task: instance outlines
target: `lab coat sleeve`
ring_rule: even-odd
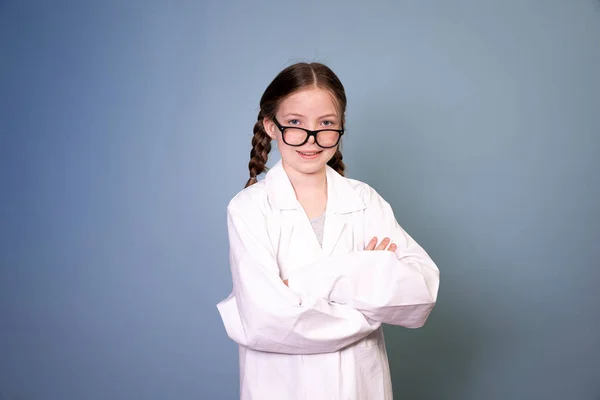
[[[388,251],[362,251],[363,262],[344,265],[337,263],[325,263],[295,270],[289,277],[290,288],[309,296],[322,296],[331,302],[346,305],[360,311],[368,318],[383,323],[411,328],[418,328],[424,325],[437,300],[439,284],[439,271],[436,265],[420,245],[399,225],[389,204],[372,189],[371,199],[364,215],[364,247],[373,236],[379,241],[388,236],[398,247],[395,253]]]
[[[330,303],[322,296],[303,295],[296,293],[284,284],[280,277],[275,252],[269,240],[264,218],[256,212],[245,212],[230,203],[228,210],[228,229],[230,245],[230,262],[233,285],[233,290],[230,296],[217,305],[229,337],[240,345],[259,351],[294,354],[311,354],[332,352],[337,351],[365,337],[380,327],[382,323],[370,319],[356,309],[347,305]]]

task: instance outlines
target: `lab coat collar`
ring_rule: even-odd
[[[332,168],[327,165],[326,167],[328,196],[327,209],[327,213],[343,214],[358,211],[366,208],[364,203],[349,182]],[[300,208],[292,185],[283,167],[280,159],[268,172],[265,178],[266,187],[270,203],[277,208],[285,210],[298,209]]]

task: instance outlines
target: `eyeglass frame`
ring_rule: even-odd
[[[273,117],[273,121],[282,134],[282,138],[285,144],[295,147],[299,147],[307,143],[310,137],[313,136],[316,144],[320,147],[327,149],[336,147],[338,145],[345,130],[343,129],[336,129],[328,128],[330,129],[311,130],[299,127],[293,126],[283,126],[277,121],[276,117]],[[284,133],[285,129],[298,129],[302,130],[306,132],[306,139],[302,143],[298,144],[290,144],[286,141]],[[338,140],[334,145],[330,146],[322,146],[318,143],[317,138],[317,134],[323,131],[334,131],[338,132]]]

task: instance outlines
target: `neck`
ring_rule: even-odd
[[[315,173],[309,174],[300,173],[292,168],[287,167],[284,162],[283,166],[288,176],[296,194],[299,197],[303,193],[310,192],[308,193],[321,192],[326,192],[327,184],[326,169],[325,167]]]

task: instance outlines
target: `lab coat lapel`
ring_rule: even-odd
[[[348,229],[352,230],[352,226],[351,213],[364,209],[365,205],[347,179],[343,177],[327,165],[327,184],[328,198],[324,231],[323,244],[323,252],[327,256],[332,254],[340,238]]]
[[[267,191],[268,199],[271,205],[280,210],[297,210],[300,208],[292,185],[284,169],[281,161],[278,161],[268,172],[265,178],[265,182]]]
[[[322,248],[324,255],[328,256],[332,254],[338,241],[340,237],[344,231],[348,222],[345,216],[335,213],[327,212],[325,222],[323,237]]]

